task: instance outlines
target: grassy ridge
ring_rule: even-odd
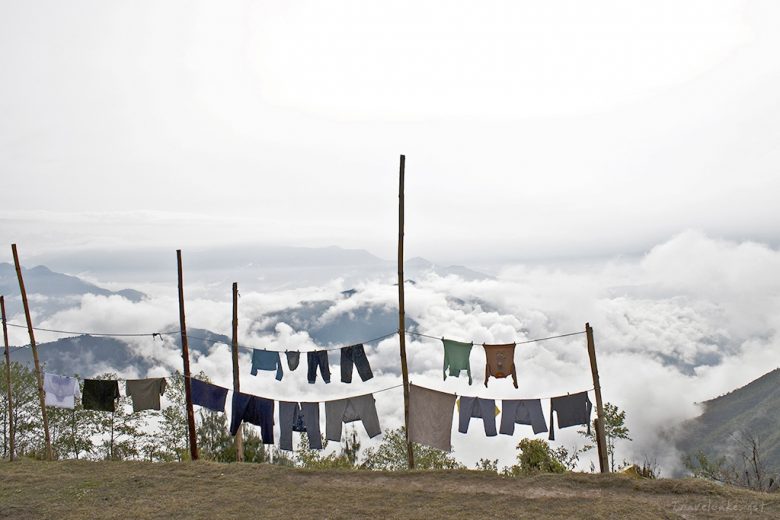
[[[37,518],[282,518],[423,518],[427,520],[463,518],[780,518],[780,495],[766,495],[689,479],[645,481],[633,480],[625,476],[581,474],[545,475],[513,479],[482,472],[468,471],[414,472],[316,471],[257,464],[107,462],[63,461],[50,463],[26,460],[0,463],[0,518],[18,519]]]

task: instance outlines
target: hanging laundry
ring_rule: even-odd
[[[228,389],[206,382],[191,377],[191,394],[193,404],[204,407],[213,411],[224,412]]]
[[[511,375],[513,380],[514,387],[518,388],[516,372],[514,360],[515,343],[510,344],[494,345],[483,345],[486,356],[485,386],[487,387],[489,377],[492,376],[496,378],[505,378]]]
[[[410,384],[409,403],[409,440],[418,443],[445,451],[451,451],[451,433],[456,395],[445,393]]]
[[[126,395],[132,397],[133,407],[133,412],[138,412],[144,410],[160,410],[160,397],[165,391],[167,385],[165,378],[148,378],[148,379],[126,380]]]
[[[472,417],[483,419],[484,428],[486,436],[497,436],[495,417],[496,406],[494,399],[484,399],[476,397],[464,397],[459,398],[459,426],[458,431],[461,433],[467,433],[469,424]]]
[[[275,379],[281,382],[283,375],[283,371],[279,352],[257,349],[253,349],[252,358],[251,375],[255,376],[259,370],[272,371],[276,371]]]
[[[264,444],[274,444],[273,434],[274,418],[274,401],[272,400],[239,392],[234,392],[232,400],[232,413],[230,429],[230,435],[235,436],[239,429],[242,422],[247,422],[261,427],[261,439]]]
[[[296,351],[286,351],[286,356],[289,370],[294,371],[298,367],[300,359],[300,352]]]
[[[360,396],[325,402],[326,422],[326,439],[341,442],[342,424],[361,420],[368,436],[372,438],[380,434],[381,430],[375,404],[375,400],[372,394],[365,394]]]
[[[362,344],[355,344],[357,345],[347,346],[340,349],[341,353],[340,365],[341,367],[341,381],[345,383],[352,383],[353,364],[361,378],[364,382],[374,377]]]
[[[79,384],[76,378],[48,373],[44,373],[45,405],[62,408],[74,409],[76,400],[80,397]]]
[[[292,431],[306,433],[310,449],[322,449],[322,439],[321,441],[319,402],[293,402],[279,401],[279,408],[280,440],[280,449],[291,451],[293,450],[292,439]]]
[[[473,344],[455,341],[454,340],[442,339],[444,350],[444,378],[446,381],[448,368],[450,376],[458,377],[462,370],[466,370],[469,378],[469,386],[472,382],[469,358]]]
[[[83,409],[111,412],[115,411],[116,400],[120,397],[118,381],[114,380],[106,380],[84,379],[82,398]]]
[[[314,384],[316,380],[317,367],[319,367],[321,376],[325,383],[330,383],[330,373],[328,355],[328,351],[324,350],[317,351],[313,351],[307,352],[307,365],[308,363],[307,378],[309,383]]]
[[[502,415],[500,425],[499,433],[506,435],[514,435],[515,424],[531,425],[534,433],[536,434],[548,431],[543,412],[540,399],[526,399],[524,400],[502,400]]]
[[[554,440],[554,419],[553,412],[557,412],[558,422],[558,429],[578,425],[586,425],[588,434],[590,435],[590,417],[592,408],[592,404],[589,399],[587,391],[579,393],[551,398],[550,415],[550,427],[549,440]]]

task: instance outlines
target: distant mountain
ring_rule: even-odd
[[[764,461],[769,468],[780,468],[780,369],[776,369],[745,385],[727,394],[703,403],[703,414],[681,425],[676,444],[682,453],[694,454],[700,450],[715,458],[726,455],[734,450],[735,444],[731,439],[740,432],[748,432],[759,439]]]
[[[153,349],[159,351],[161,355],[141,355],[135,352],[135,348],[118,338],[85,335],[63,338],[53,342],[42,343],[37,346],[39,361],[45,371],[66,375],[78,374],[83,377],[91,377],[104,373],[135,368],[142,377],[153,367],[165,365],[160,361],[170,359],[170,355],[162,355],[164,350],[173,351],[178,355],[181,350],[181,339],[179,334],[165,335],[165,341],[158,337],[149,336],[148,340]],[[230,343],[230,338],[202,329],[188,329],[188,346],[192,358],[208,352],[214,342]],[[12,350],[11,360],[32,366],[33,362],[31,348],[20,348]],[[181,371],[181,366],[172,367]]]
[[[404,262],[404,274],[415,279],[427,274],[435,274],[443,277],[451,275],[457,276],[464,280],[469,281],[489,279],[493,279],[494,277],[471,269],[466,267],[457,265],[441,266],[420,257],[415,257]]]
[[[27,295],[41,294],[44,299],[36,299],[34,303],[35,310],[43,314],[48,315],[76,304],[79,298],[86,294],[92,294],[105,296],[116,295],[121,296],[133,302],[139,302],[147,296],[143,293],[132,289],[126,289],[119,291],[111,291],[85,281],[77,277],[52,271],[43,264],[29,269],[22,267],[22,271]],[[18,279],[14,265],[7,263],[0,263],[0,294],[5,295],[9,316],[21,312],[21,303]]]

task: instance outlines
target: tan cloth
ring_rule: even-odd
[[[164,392],[167,386],[165,378],[153,378],[149,379],[126,380],[126,395],[131,396],[133,403],[133,411],[136,412],[144,410],[160,410],[160,397]]]
[[[497,378],[504,378],[511,375],[513,379],[514,387],[518,388],[514,359],[515,343],[510,344],[492,345],[484,345],[487,363],[486,362],[485,385],[486,387],[490,376]]]

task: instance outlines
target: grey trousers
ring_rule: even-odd
[[[366,394],[360,396],[325,402],[326,422],[326,438],[333,441],[340,442],[342,433],[342,424],[361,420],[369,437],[374,437],[380,434],[381,430],[375,404],[375,400],[372,394]]]
[[[469,424],[472,417],[482,418],[486,436],[497,436],[495,417],[495,400],[491,399],[485,399],[474,397],[460,397],[459,422],[458,432],[467,433]]]
[[[319,402],[300,402],[302,403],[279,401],[279,408],[280,442],[280,449],[291,451],[293,450],[292,439],[292,431],[306,431],[310,449],[322,449],[322,445],[319,416]]]
[[[525,400],[502,400],[502,407],[500,427],[499,433],[507,435],[514,435],[515,424],[531,425],[534,433],[535,434],[548,431],[541,405],[540,399],[527,399]]]

